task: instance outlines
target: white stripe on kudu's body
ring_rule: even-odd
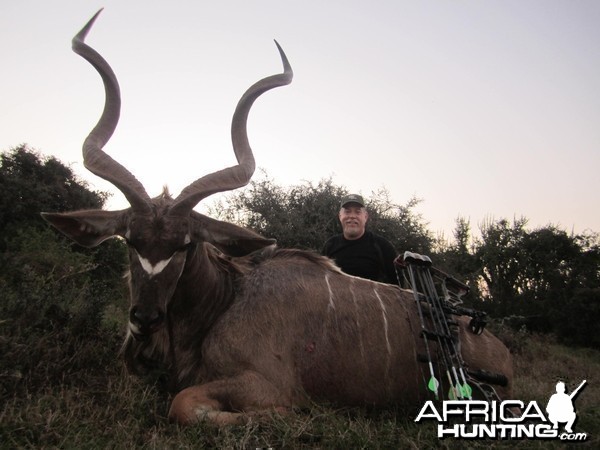
[[[378,300],[382,311],[383,322],[387,351],[390,356],[392,353],[388,330],[388,322],[386,309],[384,303],[376,289],[374,289],[374,293]]]
[[[335,304],[333,300],[334,296],[329,280],[329,275],[326,275],[325,277],[325,281],[328,289],[329,295],[329,306],[331,309],[335,309]]]

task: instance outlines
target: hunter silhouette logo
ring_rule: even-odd
[[[550,396],[545,410],[534,400],[527,402],[519,400],[488,401],[480,400],[445,400],[441,402],[426,401],[417,416],[414,422],[429,421],[437,421],[437,436],[441,439],[449,438],[468,439],[520,439],[574,441],[586,441],[588,437],[586,432],[574,432],[573,427],[577,418],[573,403],[588,381],[584,380],[570,394],[566,393],[565,383],[561,381],[556,384],[556,392]],[[564,430],[560,430],[559,424],[564,424]]]
[[[546,409],[548,414],[548,418],[553,424],[553,429],[558,429],[558,423],[566,423],[565,428],[566,433],[573,433],[572,428],[577,418],[573,404],[573,400],[588,381],[584,380],[571,394],[565,394],[565,383],[561,381],[556,384],[556,393],[551,396],[548,402]]]

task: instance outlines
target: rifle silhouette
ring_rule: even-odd
[[[570,394],[569,393],[569,398],[572,399],[575,397],[582,387],[586,384],[587,380],[583,380],[581,384]]]

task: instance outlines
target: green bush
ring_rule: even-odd
[[[114,317],[121,319],[126,313],[126,291],[122,277],[126,264],[124,244],[114,241],[95,250],[84,249],[76,246],[49,227],[40,216],[41,211],[102,207],[104,195],[89,190],[75,178],[71,170],[52,158],[44,159],[24,145],[0,156],[0,185],[3,191],[0,212],[0,399],[23,398],[40,389],[71,383],[81,378],[81,374],[91,372],[102,373],[109,362],[113,363],[121,341],[123,322],[117,327]]]

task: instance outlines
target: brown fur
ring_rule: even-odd
[[[310,252],[274,249],[272,241],[233,224],[217,221],[192,210],[201,200],[217,192],[229,191],[247,185],[256,167],[247,137],[246,124],[251,105],[261,94],[292,82],[293,72],[285,54],[277,43],[284,72],[263,78],[249,88],[238,102],[232,122],[232,141],[238,165],[203,176],[186,187],[175,200],[166,193],[151,200],[139,180],[102,150],[118,124],[120,97],[117,80],[108,63],[84,42],[99,12],[72,39],[73,50],[91,63],[102,77],[107,100],[100,119],[83,144],[84,167],[118,187],[132,207],[121,211],[81,211],[65,213],[42,213],[48,222],[82,246],[93,247],[116,235],[125,239],[129,247],[131,303],[128,334],[122,350],[128,369],[139,374],[159,369],[168,375],[170,389],[175,393],[169,416],[184,424],[206,419],[218,424],[235,423],[251,415],[259,415],[267,411],[283,411],[316,399],[347,405],[381,405],[391,403],[415,407],[426,398],[423,364],[418,362],[419,324],[412,294],[399,288],[348,276],[340,272],[330,260]],[[509,351],[492,334],[470,335],[461,320],[462,352],[467,363],[475,368],[505,373],[512,381],[512,371]],[[511,395],[509,384],[503,395]]]
[[[184,300],[183,292],[177,292],[171,301],[168,326],[151,336],[149,341],[140,343],[129,336],[124,346],[124,354],[129,367],[137,371],[149,361],[171,370],[172,390],[177,393],[171,408],[171,418],[187,423],[206,418],[219,423],[237,422],[243,418],[240,414],[275,408],[289,408],[306,404],[311,399],[346,405],[383,405],[391,403],[414,407],[427,398],[425,379],[428,375],[426,365],[417,361],[417,353],[423,342],[418,335],[420,327],[412,293],[396,287],[345,275],[328,259],[311,252],[269,248],[245,258],[226,259],[208,245],[200,245],[182,277],[182,289],[186,289],[186,278],[202,282],[195,301]],[[462,354],[468,367],[503,373],[512,381],[511,357],[505,346],[487,331],[478,337],[467,330],[467,321],[461,319]],[[212,278],[203,272],[185,273],[209,265],[214,268]],[[214,292],[216,284],[223,295],[206,297],[202,291]],[[505,399],[512,393],[510,385],[498,391]]]
[[[173,398],[170,415],[175,420],[187,423],[205,419],[221,424],[238,422],[251,414],[285,410],[315,400],[347,405],[376,405],[395,404],[415,408],[427,398],[427,365],[419,361],[419,353],[423,353],[419,318],[412,292],[343,274],[329,259],[312,252],[278,249],[254,233],[192,212],[188,218],[170,215],[172,200],[167,194],[153,200],[149,213],[92,211],[44,215],[52,224],[82,245],[96,245],[116,233],[129,243],[131,302],[129,332],[123,347],[123,356],[131,373],[142,374],[156,370],[166,373]],[[508,386],[498,389],[500,397],[510,398],[512,383],[512,362],[507,348],[487,330],[479,337],[468,331],[467,322],[459,317],[462,355],[469,368],[504,374],[509,380]],[[437,347],[432,343],[432,355],[437,358]],[[226,256],[232,254],[247,254],[242,257]]]

